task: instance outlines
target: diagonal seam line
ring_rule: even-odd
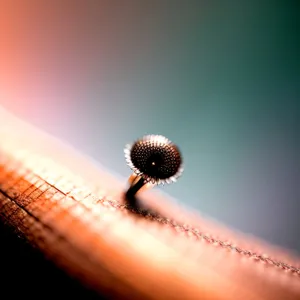
[[[123,208],[137,215],[141,215],[150,221],[155,221],[161,224],[170,225],[174,230],[179,229],[187,233],[193,234],[198,240],[203,239],[209,244],[217,244],[224,249],[228,249],[249,258],[253,258],[257,260],[257,262],[266,263],[271,266],[276,267],[281,270],[287,270],[300,277],[300,269],[284,262],[276,260],[275,259],[258,254],[249,250],[246,250],[234,245],[233,243],[227,243],[223,241],[206,234],[205,234],[198,229],[180,224],[173,220],[168,219],[160,215],[155,215],[148,212],[130,208],[128,205],[121,204],[116,200],[112,200],[104,199],[112,208],[116,208],[121,212]],[[74,196],[69,196],[72,198],[79,204],[90,211],[90,209],[83,203],[77,200]],[[46,181],[49,185],[58,191],[65,195],[68,193],[65,193],[52,184],[51,184]],[[97,203],[100,203],[104,201],[103,199],[99,199]],[[42,180],[45,180],[40,176],[36,174],[35,175]]]
[[[282,271],[286,270],[300,277],[300,268],[295,267],[291,265],[257,253],[252,251],[243,249],[237,246],[233,242],[228,243],[211,236],[202,232],[198,229],[183,225],[178,223],[174,220],[168,219],[160,215],[155,215],[147,211],[137,210],[139,209],[133,209],[127,205],[120,204],[117,200],[109,200],[104,198],[97,200],[97,203],[103,203],[105,200],[111,207],[116,208],[121,212],[123,208],[137,215],[144,217],[150,221],[155,221],[163,225],[168,225],[177,232],[179,228],[183,232],[190,233],[195,236],[197,240],[203,239],[209,244],[213,244],[218,245],[225,250],[226,249],[232,251],[249,258],[254,258],[257,262],[266,263],[271,266],[276,267]],[[73,196],[69,195],[58,188],[55,185],[48,182],[39,175],[33,172],[34,175],[46,183],[54,189],[63,195],[72,198],[78,204],[85,209],[90,212],[92,210],[84,204]],[[7,198],[11,199],[15,203],[27,213],[32,216],[36,220],[51,230],[54,230],[46,224],[41,222],[38,218],[30,213],[26,208],[21,206],[15,201],[9,197]],[[4,195],[9,196],[5,193],[4,191]]]

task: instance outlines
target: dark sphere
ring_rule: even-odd
[[[181,156],[179,150],[176,146],[166,139],[160,140],[162,141],[157,141],[157,136],[149,136],[145,139],[139,140],[133,144],[130,154],[130,158],[132,163],[136,169],[146,177],[153,180],[166,180],[171,178],[179,172],[182,162]]]

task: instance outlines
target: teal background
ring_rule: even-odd
[[[125,177],[130,174],[123,156],[123,149],[126,144],[145,134],[163,134],[179,145],[184,157],[185,171],[178,183],[164,187],[163,190],[187,205],[234,228],[258,236],[276,244],[300,251],[299,198],[299,101],[300,91],[299,52],[299,1],[75,1],[70,3],[62,1],[63,4],[41,5],[26,12],[21,44],[22,71],[15,70],[20,75],[15,82],[16,99],[22,99],[22,105],[2,100],[2,104],[39,127],[69,142],[115,172]]]

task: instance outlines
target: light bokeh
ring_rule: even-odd
[[[145,134],[163,134],[179,145],[184,157],[185,171],[178,183],[164,187],[164,191],[202,213],[240,230],[263,238],[276,244],[300,251],[299,198],[299,136],[300,56],[298,5],[296,1],[239,1],[206,3],[198,1],[5,1],[0,6],[0,64],[0,103],[16,114],[56,136],[62,138],[115,172],[125,177],[131,174],[124,161],[123,145]]]

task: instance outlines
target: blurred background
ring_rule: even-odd
[[[146,134],[163,134],[179,145],[184,157],[185,171],[178,183],[164,187],[163,190],[184,204],[229,226],[300,253],[299,225],[300,199],[299,125],[300,121],[300,58],[299,1],[154,1],[67,1],[29,1],[1,0],[0,5],[0,104],[22,118],[71,144],[117,174],[128,178],[130,172],[123,157],[123,149],[126,144]]]

